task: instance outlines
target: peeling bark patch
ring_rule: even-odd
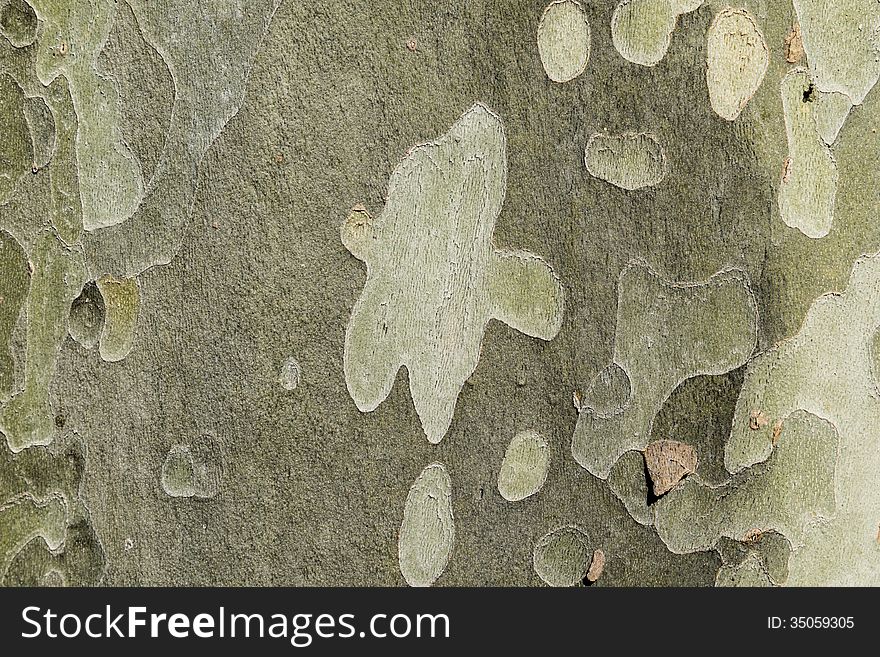
[[[7,202],[14,192],[20,178],[31,170],[34,157],[29,128],[25,112],[25,94],[18,84],[10,75],[0,71],[0,134],[4,135],[0,143],[0,204]]]
[[[699,375],[726,373],[743,365],[757,346],[757,317],[756,302],[744,274],[736,271],[719,272],[705,282],[679,283],[664,280],[639,263],[631,263],[621,274],[618,286],[618,309],[613,362],[609,367],[621,368],[630,382],[631,396],[623,412],[605,418],[588,410],[580,412],[572,443],[572,453],[577,462],[597,477],[606,478],[617,459],[628,450],[643,450],[648,443],[653,420],[664,402],[684,380]]]
[[[579,2],[572,0],[557,0],[546,7],[539,24],[537,34],[538,49],[542,64],[547,75],[552,81],[560,83],[572,80],[584,71],[589,61],[591,44],[591,34],[588,19]]]
[[[672,440],[659,440],[648,444],[644,452],[646,465],[652,481],[654,495],[659,497],[667,493],[680,481],[688,475],[696,472],[697,462],[696,450],[690,445]]]
[[[786,62],[794,64],[798,63],[804,58],[804,50],[801,29],[799,24],[795,23],[792,28],[791,32],[786,37],[784,42]]]
[[[136,332],[140,302],[139,286],[136,278],[118,279],[109,274],[98,278],[97,285],[105,304],[105,319],[100,339],[99,352],[103,361],[114,362],[124,359],[132,349]]]
[[[498,489],[503,498],[512,502],[517,502],[537,493],[545,483],[549,468],[550,448],[545,438],[535,431],[523,431],[514,436],[506,451],[498,477]]]
[[[848,96],[855,105],[861,104],[880,76],[880,14],[876,0],[849,0],[845,2],[829,2],[825,0],[793,0],[801,30],[806,57],[819,89],[825,92],[839,92]]]
[[[785,224],[799,230],[810,238],[821,238],[828,234],[832,226],[839,171],[829,146],[821,140],[814,117],[815,107],[811,94],[813,83],[805,69],[797,68],[789,72],[783,79],[781,88],[789,155],[789,166],[779,185],[778,204],[781,216]]]
[[[593,554],[592,560],[586,575],[586,580],[591,583],[595,583],[601,576],[604,571],[606,560],[604,552],[600,549],[596,549]]]
[[[99,76],[96,69],[98,57],[108,37],[115,15],[115,5],[111,3],[79,2],[71,4],[57,3],[52,0],[31,0],[38,17],[45,23],[44,34],[57,40],[39,49],[36,62],[37,74],[44,85],[48,85],[57,77],[62,75],[69,81],[70,91],[77,117],[76,157],[84,226],[88,231],[121,223],[133,214],[143,195],[144,185],[141,168],[121,136],[119,97],[113,81]]]
[[[771,459],[764,464],[737,474],[724,486],[712,488],[689,479],[656,503],[655,525],[661,538],[673,552],[689,552],[711,548],[721,537],[740,538],[753,542],[767,530],[773,530],[785,536],[796,546],[802,546],[817,517],[827,518],[835,513],[835,469],[838,451],[838,434],[830,423],[804,411],[796,411],[785,422],[791,438],[780,444]]]
[[[635,190],[660,184],[667,172],[667,160],[665,151],[655,135],[647,133],[629,133],[617,136],[595,134],[590,137],[585,150],[585,165],[591,175],[626,190]]]
[[[753,16],[745,10],[737,10],[728,7],[720,11],[709,28],[707,48],[707,72],[706,76],[711,106],[719,116],[729,121],[735,120],[760,87],[769,65],[769,50]]]
[[[814,495],[828,468],[835,473],[835,496],[820,521],[795,536],[779,529],[797,546],[790,561],[790,585],[880,585],[880,557],[873,539],[880,510],[880,462],[875,429],[880,423],[880,404],[871,353],[873,337],[880,324],[880,255],[858,259],[844,293],[823,295],[811,305],[799,333],[750,362],[725,450],[725,466],[733,473],[747,472],[771,457],[776,458],[785,450],[800,449],[791,445],[806,440],[816,443],[817,437],[799,435],[798,427],[791,422],[801,412],[820,417],[839,434],[840,451],[824,455],[822,463],[811,466],[794,462],[790,466],[791,483],[773,485],[772,494],[792,506],[805,496]],[[759,406],[774,422],[757,432],[748,428],[748,411]],[[784,420],[783,436],[774,443],[772,432],[777,419]]]
[[[73,302],[71,306],[68,327],[69,333],[74,340],[86,349],[92,349],[98,342],[103,328],[105,312],[104,301],[95,281],[90,281],[83,288],[82,292]]]
[[[0,422],[10,448],[16,452],[31,446],[48,444],[53,441],[55,431],[54,416],[49,404],[48,389],[55,372],[57,354],[67,334],[69,310],[72,302],[82,289],[83,265],[80,253],[63,245],[52,230],[39,233],[30,256],[33,264],[30,292],[26,303],[27,329],[24,375],[24,389],[13,397],[4,408]]]
[[[770,587],[774,585],[757,555],[751,554],[737,565],[726,565],[721,567],[716,578],[716,586],[721,587]]]
[[[48,541],[41,536],[34,538],[21,549],[10,562],[2,582],[3,586],[93,586],[100,581],[104,566],[103,551],[93,530],[89,523],[81,519],[67,526],[63,542],[63,551],[53,550]]]
[[[301,369],[299,364],[292,356],[284,361],[279,377],[280,384],[286,391],[292,391],[296,389],[300,382],[301,374]]]
[[[15,238],[6,231],[0,231],[0,398],[6,398],[12,394],[14,384],[16,364],[10,349],[10,344],[16,324],[27,296],[30,282],[27,260],[24,250]]]
[[[588,546],[589,538],[577,528],[568,526],[560,528],[547,533],[538,542],[534,550],[533,561],[535,571],[546,584],[556,587],[571,587],[580,583],[585,579],[594,553]]]
[[[44,499],[38,499],[28,492],[3,502],[0,506],[0,520],[2,520],[3,532],[0,532],[0,579],[4,578],[10,561],[29,541],[40,536],[52,550],[57,550],[63,545],[67,521],[67,505],[63,495],[53,494]]]
[[[645,66],[654,66],[662,60],[668,50],[679,15],[696,10],[703,4],[703,0],[622,0],[616,7],[613,14],[611,28],[613,42],[618,52],[628,61]]]
[[[577,406],[579,411],[587,410],[597,417],[607,418],[622,412],[629,402],[632,394],[632,388],[629,378],[624,370],[618,364],[613,363],[598,373],[591,382],[583,398]]]
[[[853,106],[850,98],[844,94],[837,92],[819,92],[814,102],[813,115],[817,132],[825,143],[829,146],[833,145],[837,139],[839,133],[851,112]]]
[[[627,511],[638,523],[648,526],[653,524],[653,510],[648,506],[649,491],[644,454],[634,449],[623,454],[612,467],[608,477],[609,488],[624,505]]]
[[[177,444],[170,449],[162,466],[160,479],[163,490],[169,497],[190,497],[207,498],[214,497],[220,489],[222,473],[222,458],[216,440],[210,436],[204,436],[189,445]]]
[[[410,586],[419,587],[431,586],[439,577],[445,569],[453,549],[455,529],[451,498],[451,480],[443,464],[436,463],[426,467],[412,485],[407,496],[399,534],[398,547],[399,563],[402,575]]]
[[[488,320],[495,318],[530,336],[548,340],[556,336],[562,322],[563,290],[559,279],[543,259],[529,252],[498,250],[492,243],[493,228],[504,199],[507,171],[505,138],[501,120],[482,104],[475,104],[437,141],[414,147],[392,173],[385,208],[374,221],[365,210],[355,208],[341,228],[342,241],[354,256],[367,262],[367,279],[363,292],[355,304],[345,337],[344,366],[348,390],[361,411],[372,411],[388,396],[400,366],[407,368],[413,401],[429,442],[440,442],[450,426],[457,397],[466,379],[474,372],[480,355],[480,344]]]

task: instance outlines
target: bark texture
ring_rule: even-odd
[[[0,431],[0,577],[3,583],[253,585],[880,585],[880,342],[879,136],[880,6],[875,0],[618,0],[324,0],[0,0]],[[643,452],[651,444],[675,444],[688,459],[658,488]]]

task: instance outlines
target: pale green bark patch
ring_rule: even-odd
[[[105,316],[100,339],[99,350],[102,360],[113,362],[124,359],[132,349],[135,339],[140,306],[140,292],[137,278],[116,278],[111,275],[104,275],[97,280],[97,286],[104,301]]]
[[[591,175],[626,190],[635,190],[659,184],[666,175],[668,166],[665,151],[656,136],[648,133],[629,133],[615,136],[595,134],[590,137],[585,150],[585,165]]]
[[[5,203],[13,194],[21,176],[30,170],[33,160],[33,148],[24,107],[25,99],[23,90],[9,74],[1,73],[0,78],[0,138],[0,204]]]
[[[34,9],[44,24],[42,30],[44,45],[38,52],[37,71],[41,81],[47,85],[59,75],[65,76],[70,84],[71,95],[77,116],[76,153],[84,226],[87,231],[120,223],[133,214],[144,192],[142,170],[123,139],[119,128],[120,118],[119,95],[113,82],[100,76],[96,71],[97,59],[108,37],[115,15],[115,5],[94,0],[70,3],[59,0],[33,0]]]
[[[562,527],[546,534],[538,542],[534,549],[533,562],[535,571],[544,582],[553,587],[567,587],[574,586],[582,582],[586,576],[592,560],[594,551],[589,545],[589,538],[580,530],[574,527]]]
[[[789,72],[782,81],[781,89],[789,154],[784,166],[779,190],[778,203],[781,216],[786,225],[798,229],[809,237],[820,238],[829,234],[832,225],[838,180],[837,165],[829,147],[821,138],[814,115],[814,84],[806,70],[799,68]]]
[[[92,281],[86,284],[78,297],[72,302],[70,312],[68,327],[69,333],[74,340],[86,349],[92,349],[98,342],[103,329],[105,314],[105,307],[103,298],[96,284]]]
[[[210,436],[203,436],[189,444],[175,444],[169,451],[162,466],[160,480],[162,488],[169,497],[188,497],[209,498],[214,496],[219,492],[222,475],[222,458],[217,441]]]
[[[398,554],[401,573],[410,586],[423,587],[432,585],[446,568],[453,548],[455,531],[451,497],[452,482],[443,464],[436,463],[426,467],[410,488],[406,501],[398,539]]]
[[[2,411],[2,430],[11,449],[16,452],[33,445],[47,445],[53,440],[55,428],[48,396],[48,388],[56,369],[56,356],[68,331],[68,318],[70,305],[81,289],[83,265],[80,252],[66,248],[51,231],[43,231],[37,238],[31,259],[33,270],[30,292],[27,301],[27,328],[24,390],[14,396]]]
[[[623,454],[612,467],[608,477],[609,488],[624,505],[628,513],[639,523],[647,526],[653,524],[653,510],[648,506],[649,490],[646,474],[646,466],[643,453],[636,450],[632,450]]]
[[[642,265],[633,263],[622,272],[618,286],[618,309],[613,362],[609,367],[622,369],[630,382],[631,392],[629,399],[620,401],[622,412],[604,417],[591,412],[589,397],[579,416],[572,443],[572,451],[577,462],[597,477],[607,478],[614,463],[625,451],[644,449],[648,442],[653,420],[663,403],[684,380],[699,375],[725,373],[743,365],[757,346],[756,301],[743,274],[734,270],[719,272],[705,282],[683,283],[666,281]]]
[[[363,208],[356,207],[341,228],[342,241],[354,255],[367,263],[367,282],[354,308],[346,333],[344,356],[346,384],[360,411],[373,411],[389,394],[399,367],[407,367],[413,402],[429,442],[438,443],[450,427],[457,397],[466,379],[474,372],[480,355],[480,345],[487,322],[494,317],[531,336],[552,340],[562,323],[563,289],[555,274],[541,258],[528,252],[495,249],[492,239],[493,228],[504,199],[507,172],[505,137],[501,120],[482,104],[475,104],[438,140],[413,148],[391,174],[386,207],[374,221]]]
[[[561,83],[572,80],[584,71],[589,61],[591,42],[591,34],[588,20],[579,2],[572,0],[558,0],[548,5],[541,18],[537,33],[537,43],[540,57],[546,74],[552,81]]]
[[[880,407],[873,355],[874,336],[880,324],[880,257],[874,256],[856,261],[847,290],[841,295],[825,295],[813,303],[798,334],[757,358],[749,366],[724,456],[727,469],[736,473],[777,453],[798,436],[791,437],[788,416],[800,410],[825,419],[839,433],[840,449],[833,486],[836,502],[825,512],[826,522],[803,535],[790,563],[792,585],[880,584],[880,550],[876,539],[880,514],[880,497],[874,494],[880,487],[880,457],[877,450],[876,427],[880,425]],[[776,497],[790,498],[790,504],[823,481],[817,473],[795,464],[801,487],[775,490]],[[770,420],[758,426],[749,418],[758,409]],[[820,474],[835,466],[834,453],[827,455]]]
[[[718,13],[709,29],[707,45],[707,72],[706,76],[711,106],[720,117],[732,121],[736,119],[761,85],[769,64],[769,50],[754,18],[748,11],[728,8]]]
[[[612,17],[611,31],[615,48],[628,61],[647,66],[653,66],[659,63],[667,53],[679,15],[693,11],[703,4],[703,0],[623,0],[616,7]]]
[[[498,489],[503,498],[512,502],[519,501],[538,493],[544,484],[548,473],[550,456],[550,448],[545,438],[535,431],[524,431],[515,435],[507,449],[500,470],[498,480]]]
[[[30,281],[26,254],[16,239],[6,231],[0,231],[0,397],[6,398],[12,393],[15,376],[15,361],[10,350],[10,342],[17,322],[28,293]]]

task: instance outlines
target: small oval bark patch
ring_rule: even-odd
[[[549,466],[550,451],[547,441],[535,431],[523,431],[514,436],[505,453],[498,479],[498,489],[504,499],[513,502],[522,500],[538,492],[545,483]]]
[[[561,83],[572,80],[585,70],[590,57],[591,33],[587,17],[580,4],[573,0],[559,0],[548,5],[543,14],[538,27],[537,38],[538,50],[545,72],[552,81]]]
[[[445,569],[452,551],[454,540],[454,521],[451,500],[451,480],[443,464],[435,463],[426,467],[412,485],[407,496],[399,535],[398,550],[401,573],[409,585],[425,587],[433,584]]]
[[[544,582],[551,586],[562,587],[573,586],[583,581],[593,558],[593,551],[588,546],[588,537],[577,528],[569,526],[551,531],[541,538],[535,548],[533,558],[535,571]]]
[[[616,186],[630,191],[658,184],[666,176],[667,164],[665,151],[655,136],[647,133],[610,135],[593,134],[587,144],[585,154],[585,165],[592,176],[606,181]]]
[[[761,85],[769,64],[769,53],[766,43],[753,18],[746,10],[727,8],[718,13],[708,31],[707,54],[707,84],[712,108],[721,117],[729,121],[735,120]]]

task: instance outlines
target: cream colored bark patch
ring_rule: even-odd
[[[589,546],[589,539],[583,532],[574,527],[562,527],[546,534],[538,542],[534,550],[533,559],[535,572],[548,585],[556,587],[570,587],[582,582],[586,576],[593,557],[593,551]]]
[[[630,133],[616,136],[597,134],[591,136],[585,149],[585,164],[590,174],[595,177],[627,190],[634,190],[655,185],[661,182],[667,173],[667,160],[665,151],[656,136],[646,133]]]
[[[750,364],[736,409],[731,436],[725,448],[725,464],[729,471],[738,473],[771,457],[777,460],[798,434],[791,431],[789,416],[800,410],[822,418],[839,433],[840,447],[833,484],[835,504],[823,514],[822,521],[792,539],[799,539],[791,558],[789,583],[795,585],[880,585],[880,549],[876,540],[880,511],[880,442],[876,428],[880,425],[880,400],[872,350],[874,336],[880,326],[880,255],[857,260],[845,293],[821,296],[810,309],[798,334],[757,358]],[[790,485],[775,484],[766,491],[791,504],[817,486],[814,473],[795,463]],[[771,421],[757,430],[749,427],[749,414],[759,408]],[[773,430],[778,420],[783,420],[780,431]]]
[[[412,485],[407,496],[399,534],[398,547],[399,563],[402,575],[410,586],[426,587],[432,585],[445,569],[453,549],[455,529],[451,498],[451,480],[443,464],[436,463],[426,467]]]
[[[124,359],[132,349],[135,337],[140,304],[139,286],[135,278],[118,279],[110,275],[105,275],[98,279],[97,284],[104,302],[105,316],[98,352],[105,361],[114,362]]]
[[[829,146],[822,140],[814,117],[816,94],[815,85],[804,68],[792,69],[782,80],[781,90],[789,154],[784,166],[778,194],[778,205],[781,216],[786,225],[798,229],[810,238],[821,238],[828,234],[832,226],[838,179],[837,166]]]
[[[579,2],[572,0],[558,0],[548,5],[542,16],[538,27],[537,36],[538,51],[546,74],[554,82],[568,82],[583,73],[589,60],[591,44],[591,34],[588,19]]]
[[[604,571],[606,560],[604,551],[600,549],[596,549],[593,554],[592,560],[585,579],[588,582],[594,583],[599,579]]]
[[[769,64],[769,50],[755,20],[746,10],[728,8],[720,11],[709,28],[707,44],[707,82],[711,106],[719,116],[729,121],[735,120],[761,85]]]
[[[824,142],[829,146],[833,145],[837,138],[853,107],[851,100],[847,95],[837,92],[825,92],[817,91],[814,103],[813,114],[817,131]]]
[[[579,415],[572,443],[572,453],[577,462],[594,475],[605,479],[618,458],[628,450],[643,450],[647,444],[653,420],[665,400],[684,380],[697,375],[726,373],[745,363],[757,344],[756,302],[743,273],[736,271],[719,272],[705,282],[681,283],[665,281],[641,264],[632,263],[622,271],[618,287],[618,310],[613,363],[608,368],[622,370],[629,380],[629,387],[617,386],[618,394],[628,394],[617,401],[618,413],[602,415],[592,412],[590,398],[585,399],[585,407]],[[607,379],[613,381],[620,377],[612,376]]]
[[[436,141],[413,148],[391,174],[385,208],[374,221],[362,206],[355,208],[341,229],[342,241],[352,254],[367,263],[367,282],[352,311],[345,338],[344,369],[349,392],[361,411],[373,411],[388,396],[400,366],[407,367],[413,402],[429,442],[438,443],[450,427],[458,394],[479,361],[481,340],[489,319],[498,319],[532,337],[551,340],[560,328],[563,311],[563,289],[554,271],[538,256],[527,252],[496,249],[492,240],[493,227],[504,200],[507,173],[505,136],[500,119],[482,104],[476,104],[453,125],[449,132]]]
[[[654,66],[662,60],[669,48],[679,15],[693,11],[703,4],[703,0],[622,0],[614,10],[611,27],[613,43],[620,54],[630,62],[647,66]]]
[[[880,76],[880,11],[876,0],[848,0],[844,2],[831,2],[827,0],[794,0],[794,6],[797,13],[808,63],[820,90],[827,92],[839,92],[849,96],[853,104],[861,104]]]
[[[501,467],[498,479],[498,489],[503,498],[512,502],[520,501],[538,492],[545,483],[549,468],[550,448],[545,438],[535,431],[525,431],[517,434],[511,441],[506,451]]]

